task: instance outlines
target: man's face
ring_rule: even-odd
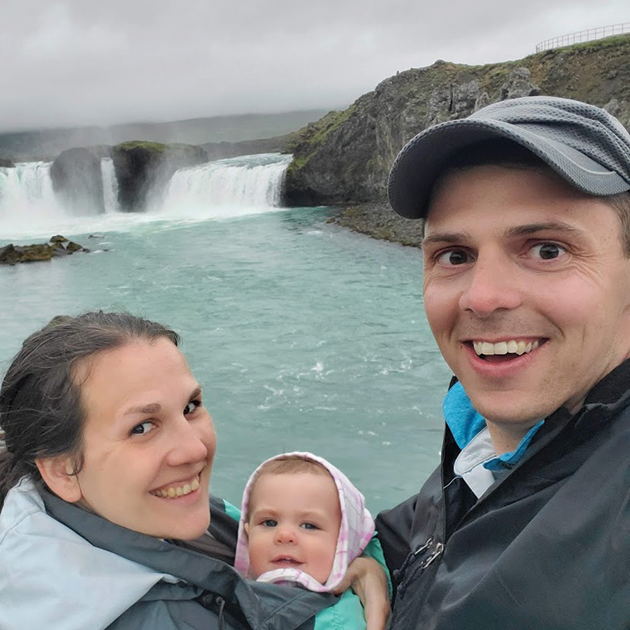
[[[552,173],[535,169],[511,169],[494,166],[481,166],[448,174],[436,192],[425,224],[424,259],[424,301],[428,320],[443,356],[488,424],[498,452],[513,448],[532,425],[563,405],[575,413],[594,384],[630,355],[630,262],[623,254],[620,235],[621,224],[613,209],[599,199],[580,195]]]

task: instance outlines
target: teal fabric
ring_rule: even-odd
[[[443,411],[446,422],[459,448],[463,450],[477,434],[481,432],[486,426],[486,419],[475,410],[461,383],[457,382],[448,392],[443,403]],[[493,471],[497,471],[514,466],[525,452],[534,436],[544,423],[544,418],[531,428],[521,441],[515,450],[503,454],[484,463],[484,468]]]
[[[349,589],[343,593],[337,603],[319,612],[315,618],[314,630],[366,630],[366,623],[364,617],[363,608],[358,597],[353,591]]]
[[[350,589],[342,594],[337,603],[319,612],[315,618],[314,630],[366,630],[366,624],[363,609],[359,597]],[[380,541],[374,536],[364,551],[363,555],[374,558],[383,568],[388,580],[391,599],[392,593],[392,585]],[[230,503],[224,500],[226,514],[238,521],[240,518],[240,510]]]
[[[513,451],[502,454],[501,456],[488,461],[483,464],[484,468],[493,471],[503,470],[503,469],[512,467],[522,457],[534,436],[540,428],[544,424],[544,420],[540,420],[537,424],[533,426],[520,442],[517,448]]]
[[[241,513],[240,509],[235,506],[224,499],[223,500],[226,514],[238,522],[240,519]]]

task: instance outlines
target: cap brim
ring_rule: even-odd
[[[412,219],[422,218],[426,215],[432,189],[437,178],[445,169],[454,155],[468,146],[493,138],[506,138],[530,150],[573,186],[587,194],[602,196],[618,194],[630,190],[630,184],[615,172],[609,170],[582,153],[543,134],[539,125],[521,124],[517,127],[509,123],[476,119],[463,119],[439,124],[418,135],[405,146],[394,162],[388,181],[388,196],[393,209],[401,216]]]

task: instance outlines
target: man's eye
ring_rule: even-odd
[[[306,523],[302,523],[301,526],[303,529],[310,530],[315,530],[319,529],[319,527],[313,523],[305,522]]]
[[[151,421],[147,421],[135,426],[131,431],[131,434],[138,435],[147,434],[155,428],[155,424]]]
[[[446,266],[455,266],[464,264],[469,262],[469,256],[465,250],[457,249],[455,250],[449,250],[439,254],[436,260],[438,264]]]
[[[188,415],[191,414],[197,409],[201,406],[201,402],[197,400],[193,400],[195,401],[190,401],[186,406],[184,410],[184,415]]]
[[[548,242],[546,243],[539,243],[534,246],[531,251],[534,257],[544,260],[550,260],[555,259],[565,254],[567,250],[563,247],[555,243]]]
[[[277,526],[277,521],[276,521],[272,519],[267,519],[261,522],[261,524],[265,527],[267,527],[272,528]]]

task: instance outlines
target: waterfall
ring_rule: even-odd
[[[3,227],[11,226],[20,227],[33,222],[51,224],[57,219],[65,215],[55,196],[50,175],[51,162],[28,162],[15,164],[15,168],[0,168],[0,217]]]
[[[148,209],[146,213],[121,213],[118,204],[118,186],[112,160],[104,157],[101,162],[105,214],[76,215],[55,195],[50,174],[51,162],[35,162],[19,163],[13,168],[0,167],[0,239],[10,239],[34,235],[48,235],[66,231],[70,233],[124,228],[133,223],[169,219],[189,219],[193,220],[220,219],[271,211],[281,205],[283,179],[292,156],[276,154],[261,154],[217,161],[191,168],[181,169],[174,174],[166,190]]]
[[[101,161],[101,170],[103,182],[104,204],[106,214],[119,211],[118,196],[118,185],[113,164],[113,160],[110,158],[103,158]]]
[[[173,176],[169,184],[163,205],[166,210],[187,210],[217,209],[230,210],[230,215],[240,214],[247,209],[267,209],[281,206],[282,184],[291,156],[276,154],[262,154],[221,160],[195,167],[178,170]],[[210,212],[213,217],[218,213]]]

